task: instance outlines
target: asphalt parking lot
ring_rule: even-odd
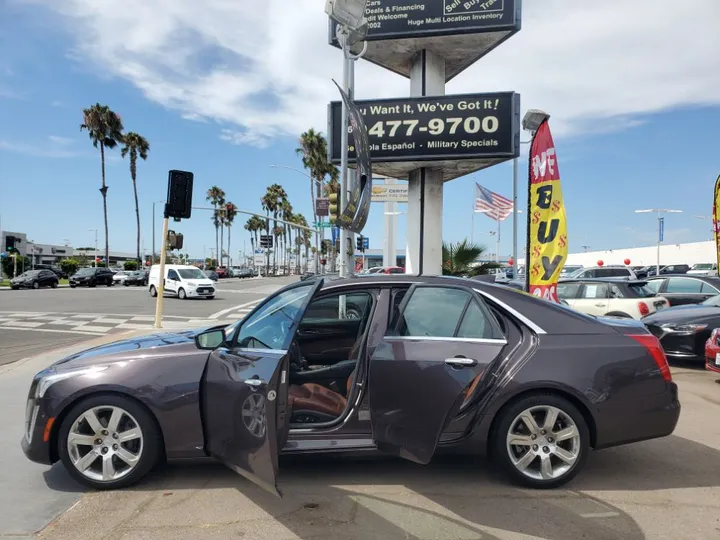
[[[112,287],[43,289],[39,290],[0,290],[0,365],[58,348],[89,340],[98,336],[151,327],[153,323],[156,303],[145,287],[125,287],[117,285]],[[257,279],[225,279],[218,282],[215,300],[199,299],[180,300],[168,297],[164,301],[164,326],[169,329],[174,326],[192,324],[199,326],[241,318],[260,300],[280,287],[297,279],[292,277]]]
[[[5,348],[8,335],[29,342],[40,340],[45,350],[25,354],[33,357],[0,367],[0,488],[0,539],[172,540],[241,538],[245,540],[327,539],[572,540],[710,539],[720,537],[720,411],[720,377],[691,366],[673,366],[683,408],[676,432],[670,437],[597,452],[590,456],[585,470],[562,490],[538,491],[514,488],[495,472],[492,464],[480,458],[439,457],[426,467],[395,459],[294,458],[281,460],[280,487],[285,497],[277,499],[226,468],[215,463],[164,466],[135,488],[113,492],[88,492],[72,480],[61,466],[46,467],[26,461],[18,445],[23,429],[25,397],[31,376],[59,356],[134,331],[115,327],[101,335],[65,334],[44,331],[44,326],[9,328],[0,325],[0,349]],[[123,313],[152,314],[153,305],[138,291],[102,289],[74,291],[27,291],[27,296],[48,293],[52,303],[34,296],[33,313],[89,314],[107,319],[121,319]],[[282,281],[227,284],[228,290],[214,301],[166,302],[171,310],[198,310],[186,315],[185,321],[239,316],[242,305],[262,299],[265,288],[282,286]],[[18,302],[2,312],[18,311],[27,300],[8,292],[0,292],[0,301]],[[84,340],[58,353],[45,352],[60,346],[62,338]]]

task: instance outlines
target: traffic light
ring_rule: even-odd
[[[329,221],[331,224],[335,224],[339,217],[340,208],[339,208],[338,193],[330,193],[329,196]]]
[[[362,252],[364,251],[364,246],[362,234],[356,238],[356,250]]]
[[[15,252],[16,250],[16,241],[19,240],[15,237],[11,235],[7,235],[5,238],[6,240],[5,251],[9,253]]]
[[[167,201],[165,209],[165,217],[171,217],[178,221],[182,218],[186,219],[191,217],[193,180],[194,176],[193,173],[184,171],[170,170],[169,175]]]
[[[170,250],[178,249],[182,249],[183,245],[183,233],[175,233],[173,230],[168,231],[167,244],[167,248]]]

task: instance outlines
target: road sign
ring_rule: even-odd
[[[513,92],[503,92],[360,101],[356,102],[367,127],[374,172],[395,178],[406,178],[410,171],[426,165],[422,162],[432,161],[432,167],[442,169],[445,181],[519,156],[520,96]],[[329,142],[332,163],[341,163],[341,102],[332,102],[329,107]],[[355,163],[355,149],[349,141],[349,162]],[[468,163],[457,163],[465,159]]]
[[[369,238],[367,237],[362,237],[362,244],[363,250],[365,250],[369,249]]]
[[[313,225],[316,228],[330,228],[332,227],[332,223],[328,222],[314,222]]]
[[[408,77],[412,58],[418,51],[429,50],[445,58],[446,81],[450,79],[521,29],[521,0],[368,0],[365,14],[368,22],[367,45],[363,58]],[[337,23],[329,21],[329,44],[339,47],[336,35]],[[443,35],[446,39],[436,39]]]
[[[408,184],[389,184],[381,185],[375,184],[372,186],[371,199],[372,202],[395,202],[408,203]]]
[[[270,235],[261,235],[260,238],[260,246],[263,248],[272,248],[273,246],[273,237]]]
[[[316,210],[315,215],[322,217],[328,216],[329,214],[330,199],[326,197],[318,197],[316,200]]]
[[[331,232],[332,230],[332,243],[334,244],[338,241],[340,233],[340,231],[339,227],[332,227]]]

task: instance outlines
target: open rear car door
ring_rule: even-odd
[[[379,450],[425,465],[431,460],[443,431],[454,417],[472,403],[486,385],[483,378],[492,363],[499,358],[507,342],[495,318],[476,293],[466,288],[427,284],[416,284],[411,287],[400,304],[397,319],[377,347],[370,361],[369,376],[369,398],[373,439]]]
[[[280,497],[276,482],[279,451],[286,442],[289,430],[290,411],[288,405],[289,365],[291,355],[300,353],[295,338],[299,322],[313,296],[322,287],[322,280],[301,282],[297,286],[284,289],[263,303],[236,327],[222,344],[210,353],[203,383],[203,418],[207,452],[231,469]]]

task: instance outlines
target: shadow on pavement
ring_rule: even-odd
[[[559,540],[608,540],[612,539],[641,540],[645,538],[638,524],[625,511],[589,495],[585,491],[642,491],[720,486],[720,451],[678,436],[591,453],[584,471],[563,490],[532,490],[513,487],[483,458],[441,455],[426,467],[393,458],[362,458],[319,456],[283,456],[279,481],[283,499],[271,495],[221,465],[213,463],[162,466],[134,488],[119,492],[97,493],[86,512],[100,511],[105,505],[126,502],[136,508],[122,525],[137,538],[149,538],[162,527],[175,528],[176,540],[196,538],[201,527],[214,527],[215,534],[202,538],[228,538],[239,534],[254,538],[342,538],[348,540],[441,538],[498,540],[514,533]],[[44,474],[49,488],[60,491],[82,490],[58,464]]]

